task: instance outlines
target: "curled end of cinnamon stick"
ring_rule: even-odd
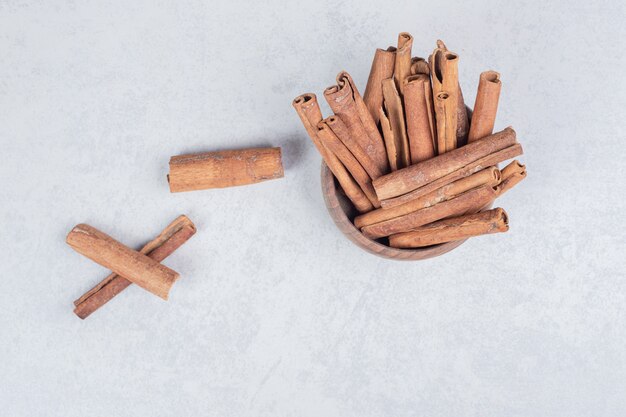
[[[501,82],[499,73],[495,71],[490,70],[482,73],[481,72],[480,78],[485,81],[488,82],[496,84],[500,84]]]
[[[509,230],[509,219],[508,215],[504,209],[500,208],[496,208],[495,211],[496,222],[495,222],[498,231],[505,232]]]

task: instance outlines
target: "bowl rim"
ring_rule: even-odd
[[[341,232],[351,241],[357,246],[370,253],[386,259],[403,260],[424,260],[442,255],[456,248],[465,242],[467,239],[439,244],[422,248],[406,249],[394,248],[370,239],[361,233],[354,225],[342,207],[337,194],[339,190],[336,184],[334,176],[322,159],[321,172],[321,186],[326,206],[332,219]]]

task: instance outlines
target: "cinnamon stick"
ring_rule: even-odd
[[[179,277],[178,273],[141,253],[133,250],[120,243],[104,233],[86,224],[79,224],[71,230],[65,241],[75,250],[88,258],[120,275],[152,293],[166,300],[173,284]]]
[[[505,232],[509,230],[507,213],[501,208],[498,208],[477,213],[471,214],[443,220],[427,225],[420,227],[413,231],[391,235],[389,239],[390,246],[398,248],[411,248],[428,246],[452,241],[466,239],[470,237],[495,233]]]
[[[522,165],[519,161],[515,160],[505,167],[502,171],[502,178],[500,186],[500,191],[499,196],[505,193],[525,178],[527,174],[525,165]]]
[[[341,141],[349,151],[365,170],[369,176],[373,179],[377,178],[383,175],[376,163],[372,160],[365,150],[361,146],[358,141],[339,117],[331,116],[323,120],[332,131]]]
[[[426,92],[426,101],[429,120],[428,120],[434,153],[436,155],[438,154],[437,147],[437,140],[436,123],[434,106],[433,95],[433,91],[431,83],[431,68],[427,61],[423,58],[417,57],[412,57],[411,74],[418,77],[422,75],[428,76],[424,85]],[[414,79],[408,76],[407,81],[410,82]]]
[[[347,72],[343,71],[337,75],[337,85],[329,87],[324,91],[324,95],[332,110],[345,124],[359,142],[361,146],[378,166],[381,172],[385,173],[389,171],[385,147],[382,138],[374,120],[358,91],[350,75]]]
[[[318,137],[327,149],[336,155],[363,191],[374,207],[381,207],[372,185],[371,180],[367,173],[351,152],[337,137],[328,125],[327,119],[323,119],[318,125]]]
[[[384,140],[386,151],[391,172],[397,171],[399,162],[401,160],[399,154],[400,150],[397,148],[395,135],[390,121],[388,116],[385,112],[384,107],[379,108],[379,120]]]
[[[431,97],[429,76],[425,74],[420,74],[407,77],[405,81],[404,96],[404,107],[406,118],[406,123],[409,146],[409,152],[412,164],[426,160],[435,156],[433,145],[434,139],[432,135],[433,130],[431,124],[430,103]]]
[[[503,161],[513,158],[522,154],[523,150],[520,144],[515,144],[499,151],[490,154],[484,157],[470,163],[462,168],[452,172],[421,187],[408,193],[391,199],[381,200],[381,206],[387,209],[407,202],[431,192],[434,190],[459,179],[464,178],[487,167],[495,165]]]
[[[195,225],[186,216],[181,215],[170,224],[154,239],[141,248],[139,252],[149,257],[158,262],[162,261],[195,234],[196,230]],[[79,318],[84,319],[101,307],[133,283],[132,282],[115,273],[111,273],[97,285],[74,302],[75,307],[74,312]]]
[[[515,131],[509,127],[502,131],[469,144],[462,149],[457,149],[431,159],[385,175],[373,181],[374,187],[380,200],[393,198],[415,190],[493,153],[517,144]]]
[[[449,100],[444,101],[447,105],[446,109],[448,113],[456,112],[456,121],[454,122],[455,138],[453,139],[448,135],[444,140],[447,144],[446,149],[438,149],[439,154],[441,154],[466,144],[469,130],[469,123],[468,116],[458,78],[458,55],[448,50],[441,40],[437,40],[437,47],[429,58],[429,63],[431,67],[434,97],[444,92],[448,95]],[[439,137],[447,132],[438,132]],[[450,128],[450,122],[447,127]],[[454,148],[450,148],[453,144]]]
[[[283,177],[284,173],[281,158],[281,150],[278,146],[274,148],[257,148],[210,152],[175,156],[170,159],[170,170],[168,178],[171,193],[216,188],[220,188],[252,184],[264,181]]]
[[[363,99],[375,123],[379,124],[379,110],[382,106],[383,101],[382,86],[382,80],[393,77],[395,61],[395,55],[396,47],[390,46],[385,50],[378,48],[375,53],[365,91],[363,95]]]
[[[452,198],[474,188],[484,185],[497,186],[501,181],[501,172],[495,167],[490,167],[439,188],[425,195],[400,205],[389,208],[385,208],[374,210],[358,216],[354,220],[355,227],[360,228],[387,220],[405,215],[423,208],[429,207]]]
[[[292,104],[303,124],[310,138],[318,150],[326,164],[337,180],[343,191],[355,207],[358,212],[362,213],[372,210],[373,206],[359,186],[336,156],[324,146],[318,136],[318,130],[317,126],[322,119],[322,114],[315,94],[311,93],[307,93],[295,98]]]
[[[411,54],[413,39],[412,35],[406,32],[403,32],[398,35],[398,45],[395,56],[395,62],[393,78],[394,78],[396,86],[401,95],[403,95],[404,87],[404,82],[407,77],[411,75],[411,64],[412,66]]]
[[[389,121],[389,127],[393,133],[394,147],[396,151],[396,160],[392,164],[390,160],[390,166],[399,169],[409,166],[411,163],[409,145],[406,130],[402,101],[396,87],[395,83],[393,79],[387,79],[382,82],[384,100],[383,105],[385,113]]]
[[[480,74],[479,83],[476,99],[473,111],[472,119],[468,137],[468,143],[476,140],[491,134],[494,127],[501,87],[500,74],[495,71],[486,71]]]
[[[449,200],[413,212],[402,216],[387,220],[361,228],[363,234],[370,239],[375,239],[395,234],[412,230],[424,225],[449,217],[458,216],[466,213],[475,212],[488,204],[496,198],[498,191],[497,187],[493,187],[484,185],[461,194]]]

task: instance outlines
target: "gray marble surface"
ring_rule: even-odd
[[[625,202],[626,84],[624,80],[625,7],[623,1],[481,2],[244,2],[233,1],[151,2],[13,1],[0,1],[0,410],[2,416],[622,416],[626,413]],[[362,253],[335,229],[324,207],[319,185],[320,160],[289,103],[298,94],[310,91],[320,94],[339,70],[347,69],[363,89],[375,48],[395,43],[397,32],[407,30],[416,37],[414,52],[426,56],[439,36],[461,56],[460,75],[468,103],[473,104],[479,72],[490,68],[502,72],[503,88],[496,128],[514,125],[524,146],[529,178],[498,202],[510,213],[510,233],[474,239],[441,258],[413,263],[387,261]],[[74,252],[63,241],[74,224],[86,221],[134,248],[141,245],[183,212],[199,226],[197,235],[164,263],[182,274],[167,303],[134,286],[84,322],[73,316],[71,302],[107,274],[106,270]],[[165,176],[170,155],[259,145],[283,147],[286,178],[249,187],[170,195]]]

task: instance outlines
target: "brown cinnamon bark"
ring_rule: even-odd
[[[446,201],[474,188],[484,185],[495,186],[499,184],[501,180],[501,172],[495,167],[490,167],[483,170],[439,188],[423,196],[394,207],[374,210],[356,217],[353,222],[358,229],[380,222],[402,216],[421,209]]]
[[[430,75],[430,67],[428,63],[424,58],[418,57],[413,57],[411,60],[411,75],[420,75],[418,74]]]
[[[412,76],[407,78],[407,82],[412,82],[413,80],[423,78],[419,76],[426,76],[427,80],[424,85],[426,92],[426,101],[429,120],[428,121],[434,154],[437,155],[437,139],[436,122],[432,88],[431,81],[431,71],[430,66],[424,58],[416,57],[412,58],[411,72]],[[413,78],[414,75],[417,78]]]
[[[473,111],[472,119],[468,137],[468,142],[472,142],[483,137],[490,135],[493,131],[498,105],[501,87],[500,74],[495,71],[486,71],[480,74],[479,83],[476,99]]]
[[[168,178],[171,193],[246,185],[283,177],[284,173],[281,158],[281,148],[275,148],[257,148],[222,151],[174,156],[169,161],[170,170]]]
[[[499,196],[505,193],[525,178],[527,173],[525,165],[522,165],[519,161],[515,160],[505,167],[502,171],[502,178],[500,186],[500,191]]]
[[[502,131],[479,140],[468,145],[462,149],[457,149],[431,159],[386,175],[374,180],[374,187],[380,199],[390,199],[408,193],[462,168],[473,162],[513,145],[517,144],[515,131],[509,127]]]
[[[428,246],[452,241],[466,239],[470,237],[495,233],[505,232],[509,230],[507,213],[501,208],[498,208],[477,213],[443,220],[427,225],[421,227],[413,231],[391,235],[389,239],[390,246],[398,248],[411,248]]]
[[[394,145],[397,159],[394,163],[389,162],[392,167],[394,166],[399,169],[409,166],[411,164],[409,147],[403,110],[402,101],[396,87],[395,83],[393,79],[387,79],[382,81],[383,87],[383,94],[384,98],[383,105],[385,110],[385,114],[389,120],[389,126],[393,134]]]
[[[363,234],[370,239],[375,239],[403,232],[409,231],[438,220],[477,211],[488,204],[496,198],[498,190],[497,187],[485,186],[481,186],[461,194],[449,200],[413,212],[405,215],[364,227],[361,229]]]
[[[145,245],[139,252],[146,255],[159,263],[172,253],[196,233],[195,225],[186,216],[182,215],[177,218],[169,225],[154,239]],[[101,307],[133,283],[132,282],[115,273],[112,273],[97,285],[74,302],[75,307],[74,312],[79,318],[84,319]]]
[[[431,98],[430,89],[430,79],[428,75],[423,74],[408,76],[405,81],[406,85],[404,91],[404,106],[406,118],[406,123],[409,146],[409,151],[412,164],[426,160],[435,156],[433,145],[434,138],[432,136],[433,130],[431,124],[432,120],[429,111],[429,103]]]
[[[378,166],[381,172],[385,173],[389,171],[385,147],[382,138],[374,120],[359,93],[352,79],[348,73],[344,71],[338,74],[337,79],[337,84],[328,88],[324,91],[324,95],[330,107],[333,111],[345,124],[359,142],[361,146]]]
[[[350,151],[331,129],[327,123],[328,119],[323,119],[318,125],[318,137],[327,149],[337,156],[342,163],[363,191],[374,207],[381,207],[372,185],[371,179],[359,162]]]
[[[178,273],[141,253],[133,250],[120,243],[104,233],[86,224],[79,224],[71,230],[65,241],[75,250],[88,258],[120,275],[152,293],[166,300],[168,299],[169,291],[174,283],[179,277]]]
[[[464,146],[467,142],[467,138],[469,130],[469,120],[458,78],[458,55],[448,50],[441,40],[437,40],[437,47],[429,58],[429,63],[431,68],[434,98],[445,91],[450,99],[445,101],[448,106],[446,109],[448,113],[456,112],[456,119],[454,126],[456,132],[454,140],[447,135],[444,141],[441,137],[445,132],[438,132],[440,142],[445,141],[448,145],[446,149],[438,149],[438,153],[441,154],[451,150],[450,146],[454,143],[454,148]]]
[[[403,95],[404,87],[404,82],[407,77],[411,75],[411,68],[412,62],[411,57],[411,53],[413,41],[413,37],[407,32],[401,32],[398,37],[398,45],[395,57],[396,57],[393,77],[395,81],[396,87],[401,95]]]
[[[387,209],[402,204],[429,193],[443,186],[459,179],[464,178],[487,167],[492,166],[509,159],[513,158],[522,154],[523,150],[520,144],[515,144],[499,151],[490,154],[484,157],[470,163],[462,168],[452,172],[425,185],[413,191],[391,199],[381,200],[381,206]]]
[[[388,116],[385,112],[384,107],[379,109],[379,120],[384,140],[386,151],[391,172],[398,171],[398,163],[400,159],[399,154],[399,149],[397,149],[395,136]]]
[[[346,195],[360,213],[366,212],[372,210],[373,206],[359,186],[336,156],[323,145],[318,136],[318,130],[317,126],[322,119],[322,114],[315,94],[311,93],[307,93],[295,98],[292,104],[303,124],[310,138],[318,150],[326,164],[333,174]]]
[[[379,123],[379,110],[382,106],[383,101],[382,86],[382,80],[393,77],[395,61],[395,55],[396,47],[390,46],[385,50],[381,49],[377,49],[373,60],[363,99],[375,123]]]
[[[374,179],[383,175],[376,163],[372,160],[364,149],[363,149],[354,136],[340,118],[336,116],[331,116],[323,120],[332,131],[341,141],[368,174],[370,178]]]

